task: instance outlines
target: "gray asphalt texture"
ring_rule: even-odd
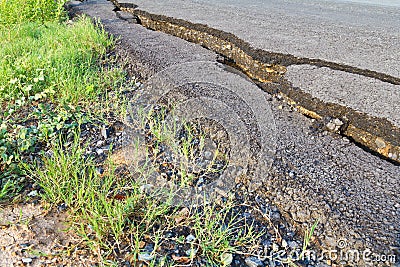
[[[200,84],[203,88],[190,97],[180,96],[179,104],[187,114],[192,112],[195,116],[214,116],[223,110],[221,122],[237,123],[237,127],[230,125],[226,126],[227,131],[245,139],[241,145],[235,145],[241,158],[246,156],[250,158],[255,150],[257,155],[255,172],[251,174],[253,186],[259,181],[264,184],[256,191],[277,205],[283,214],[294,223],[304,229],[317,219],[321,220],[316,232],[321,247],[325,249],[335,248],[337,241],[342,238],[347,240],[346,249],[367,249],[380,254],[396,254],[399,261],[400,233],[400,167],[373,155],[358,147],[345,138],[321,130],[315,122],[296,112],[279,97],[272,96],[262,91],[243,75],[217,62],[218,56],[202,47],[162,33],[148,30],[139,25],[126,22],[116,17],[112,4],[104,0],[89,0],[75,7],[75,11],[89,15],[100,19],[106,30],[120,38],[116,47],[116,53],[127,62],[132,74],[140,75],[144,79],[150,80],[163,71],[169,75],[167,85],[171,81],[177,82],[175,93],[182,86]],[[196,16],[199,11],[185,1],[169,1],[165,7],[159,7],[160,12],[173,12],[179,5],[182,14]],[[389,64],[378,64],[377,59],[366,63],[355,58],[348,64],[371,64],[366,66],[397,75],[399,71],[389,68],[395,59],[381,57]],[[242,20],[247,15],[232,13],[229,17],[234,17],[234,24],[243,27],[247,25]],[[214,67],[215,79],[206,80],[201,65],[206,71]],[[162,96],[168,98],[171,94],[168,87],[160,92],[151,102]],[[393,11],[388,13],[388,24],[395,23]],[[270,19],[270,25],[277,24],[284,28],[290,28],[288,22],[287,27]],[[225,24],[224,15],[220,13],[217,20]],[[252,118],[254,123],[248,123],[240,118]],[[214,94],[210,93],[217,83],[219,89]],[[260,146],[251,146],[253,137]],[[270,12],[276,18],[285,14]],[[205,5],[200,1],[196,1],[199,8]],[[356,263],[355,266],[367,266],[366,263]],[[209,24],[206,14],[201,18]],[[138,1],[135,3],[144,5],[147,1]],[[246,23],[253,23],[253,19],[246,19]],[[390,29],[383,31],[383,39]],[[184,70],[184,74],[174,71],[178,69]],[[258,132],[254,137],[248,131]],[[391,42],[394,48],[400,44]],[[268,140],[267,145],[263,146],[264,140]],[[209,10],[209,14],[214,14],[214,10]],[[315,4],[315,9],[322,8]],[[236,105],[244,102],[245,106]],[[268,131],[267,122],[271,123]],[[302,72],[301,68],[295,72]],[[248,27],[246,33],[250,34]]]
[[[180,0],[164,1],[124,0],[120,3],[135,3],[140,10],[201,24],[230,33],[247,42],[253,47],[268,51],[288,54],[300,57],[324,60],[387,74],[399,79],[400,70],[400,7],[376,6],[345,2],[325,1],[317,1],[231,0],[212,1],[206,0],[194,0],[188,1]],[[289,81],[326,102],[340,102],[358,111],[374,116],[386,118],[398,127],[400,118],[399,97],[392,98],[378,97],[382,95],[394,95],[390,92],[400,92],[400,86],[387,83],[376,83],[369,78],[359,75],[352,75],[349,83],[336,83],[343,78],[343,72],[335,70],[327,71],[317,68],[303,76],[307,68],[293,66],[289,69],[287,77]],[[336,95],[336,91],[343,91],[354,92],[343,99]],[[321,83],[317,86],[310,86],[309,80],[321,80],[326,81],[330,79],[329,83]]]
[[[349,107],[355,110],[366,113],[372,116],[386,118],[395,125],[400,126],[400,111],[399,107],[400,101],[400,86],[387,83],[373,78],[365,77],[360,79],[358,75],[341,71],[336,71],[326,67],[318,67],[310,65],[293,65],[288,67],[288,70],[285,76],[295,86],[326,102],[333,103]],[[364,89],[365,93],[359,93],[359,88]]]

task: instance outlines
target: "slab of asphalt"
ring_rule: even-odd
[[[238,175],[250,176],[254,192],[279,207],[282,214],[300,229],[308,228],[316,219],[320,220],[316,235],[321,249],[347,252],[356,250],[361,254],[369,249],[376,255],[356,259],[347,259],[347,263],[360,266],[392,265],[387,261],[377,262],[382,256],[395,255],[398,263],[400,243],[400,180],[400,167],[362,149],[346,138],[326,131],[320,127],[321,121],[308,118],[302,115],[280,95],[271,95],[258,87],[242,73],[219,62],[220,56],[200,46],[158,31],[152,31],[133,23],[136,19],[128,14],[114,11],[114,6],[106,0],[89,0],[75,5],[74,12],[86,14],[101,21],[107,31],[119,38],[115,51],[126,63],[132,74],[140,75],[144,82],[142,103],[156,104],[172,98],[183,116],[190,119],[203,117],[217,122],[228,133],[233,151],[231,156],[240,162],[231,161],[234,166],[244,168],[243,172],[234,171],[219,182],[227,182],[225,189],[232,189],[231,185]],[[323,266],[330,259],[325,257],[319,264]],[[224,187],[222,183],[216,185]]]
[[[259,49],[293,55],[297,57],[316,58],[385,73],[400,78],[400,67],[397,63],[399,59],[400,7],[373,6],[347,2],[325,1],[304,1],[244,0],[222,0],[218,1],[202,0],[194,0],[186,1],[180,0],[164,1],[124,0],[118,3],[131,3],[137,5],[137,9],[152,13],[185,20],[195,23],[201,23],[213,28],[232,33],[252,46]]]
[[[285,76],[278,82],[275,76],[270,79],[281,84],[272,88],[268,86],[263,87],[269,92],[277,90],[299,107],[299,112],[315,118],[336,118],[343,122],[340,132],[367,148],[400,163],[400,110],[396,107],[400,101],[398,94],[400,90],[399,53],[400,45],[400,6],[371,5],[341,1],[263,1],[259,0],[245,1],[216,1],[198,0],[186,1],[178,0],[168,1],[114,0],[121,9],[130,11],[138,16],[144,26],[169,33],[187,40],[199,43],[231,59],[254,79],[265,81],[265,77],[257,72],[271,64],[287,67]],[[250,56],[251,60],[241,62],[246,56]],[[334,131],[336,127],[328,127]]]

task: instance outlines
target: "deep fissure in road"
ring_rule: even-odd
[[[160,31],[200,45],[225,57],[233,65],[255,81],[262,89],[272,94],[281,94],[289,104],[296,108],[301,113],[312,118],[325,121],[329,123],[336,120],[340,120],[340,125],[334,129],[327,129],[348,138],[365,150],[373,153],[395,164],[400,164],[400,129],[386,118],[379,118],[343,105],[332,103],[327,103],[294,86],[284,78],[286,67],[292,65],[302,65],[306,64],[341,71],[375,79],[395,85],[400,85],[400,79],[386,74],[319,59],[304,58],[286,54],[270,52],[253,48],[249,44],[230,33],[211,28],[206,25],[193,23],[183,20],[160,15],[151,14],[145,11],[138,10],[136,5],[122,3],[116,0],[111,0],[116,7],[116,11],[121,10],[134,14],[138,23],[149,29]]]

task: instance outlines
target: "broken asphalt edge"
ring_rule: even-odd
[[[287,102],[303,114],[314,119],[323,119],[331,122],[337,119],[341,121],[340,126],[330,130],[347,137],[360,146],[396,164],[400,164],[400,129],[387,119],[373,116],[339,104],[325,102],[300,89],[295,87],[288,81],[284,79],[287,66],[293,65],[306,64],[333,69],[376,79],[396,85],[400,85],[400,78],[373,71],[357,68],[342,64],[316,59],[301,58],[286,54],[275,53],[253,48],[249,44],[230,33],[211,28],[206,25],[193,23],[180,19],[154,14],[138,9],[136,5],[123,3],[117,0],[110,0],[119,9],[133,14],[141,25],[149,29],[163,32],[200,45],[217,53],[234,62],[235,66],[251,78],[264,90],[272,94],[279,94],[285,98]]]

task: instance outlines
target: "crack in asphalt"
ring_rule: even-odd
[[[125,11],[136,15],[138,23],[147,28],[160,31],[200,45],[215,52],[232,61],[231,63],[256,82],[261,88],[269,93],[275,94],[278,92],[284,96],[288,102],[304,115],[316,119],[339,119],[343,125],[339,130],[330,130],[349,138],[360,147],[393,163],[400,164],[400,128],[385,118],[379,118],[343,105],[326,102],[296,87],[284,78],[286,67],[293,65],[313,65],[319,67],[324,67],[375,79],[395,85],[400,85],[400,78],[378,72],[324,60],[293,56],[289,54],[277,53],[254,48],[249,44],[234,35],[234,34],[211,28],[206,25],[193,23],[180,19],[154,14],[138,9],[137,5],[116,0],[112,0],[117,10]]]

